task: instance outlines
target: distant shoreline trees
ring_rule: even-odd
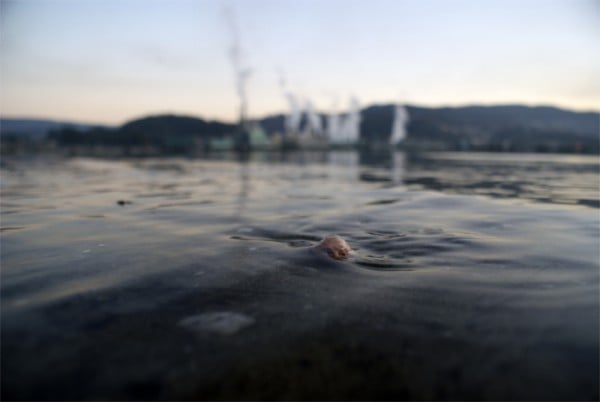
[[[597,113],[574,112],[550,107],[529,107],[517,106],[479,106],[448,108],[427,108],[407,106],[410,119],[403,147],[410,150],[424,150],[527,152],[600,153],[600,119]],[[92,153],[100,149],[116,149],[121,154],[157,155],[168,154],[184,154],[234,149],[241,129],[235,125],[186,116],[160,115],[133,120],[117,128],[67,125],[51,128],[43,141],[47,148],[70,149]],[[394,105],[379,105],[366,108],[361,111],[360,137],[357,147],[371,149],[390,149],[389,138],[392,128]],[[283,115],[274,115],[255,121],[254,126],[260,131],[261,149],[280,149],[281,134],[285,132],[285,120]],[[2,129],[2,153],[8,153],[22,145],[41,150],[39,135],[35,139]]]

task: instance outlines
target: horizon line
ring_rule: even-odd
[[[104,123],[81,120],[74,120],[70,118],[49,117],[26,115],[7,115],[0,114],[0,120],[20,120],[41,121],[61,123],[67,123],[75,125],[100,126],[109,127],[117,127],[132,121],[155,116],[167,116],[190,117],[200,119],[209,122],[216,122],[235,125],[240,122],[237,120],[224,119],[204,117],[200,114],[191,114],[186,112],[168,111],[164,111],[148,112],[138,117],[131,117],[120,123]],[[451,104],[442,104],[437,106],[398,102],[374,102],[359,109],[362,111],[371,107],[377,107],[395,105],[401,104],[408,107],[413,107],[427,109],[454,109],[474,107],[508,107],[512,106],[532,108],[551,108],[576,113],[595,113],[600,115],[600,106],[598,109],[584,108],[575,108],[546,103],[519,103],[515,102],[497,103],[491,103],[487,102],[479,103]],[[277,116],[289,114],[285,111],[275,111],[270,113],[247,119],[250,121],[255,121]],[[316,112],[319,114],[329,114],[322,112]]]

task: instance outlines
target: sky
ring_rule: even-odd
[[[240,104],[230,49],[235,42],[239,45],[238,69],[248,73],[245,88],[249,116],[256,118],[287,111],[286,92],[313,103],[318,112],[344,111],[353,96],[363,106],[396,102],[426,106],[456,106],[470,104],[503,104],[552,105],[577,110],[600,110],[600,0],[10,0],[0,1],[0,116],[5,117],[35,117],[115,125],[150,114],[173,113],[227,121],[236,120]]]

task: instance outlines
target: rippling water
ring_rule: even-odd
[[[349,152],[255,155],[250,160],[177,158],[110,160],[83,158],[3,158],[1,174],[2,399],[263,399],[598,399],[599,351],[599,162],[597,157],[487,154],[368,155]],[[313,248],[323,236],[334,233],[345,238],[354,251],[350,259],[339,262]]]

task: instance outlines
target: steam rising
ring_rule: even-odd
[[[246,85],[251,73],[251,69],[245,65],[243,58],[243,52],[241,44],[239,29],[235,15],[232,10],[228,8],[223,8],[223,14],[226,22],[230,30],[232,37],[232,42],[229,53],[234,73],[236,88],[240,102],[240,108],[239,121],[242,126],[245,123],[247,118],[247,98]]]
[[[338,115],[335,111],[328,117],[328,130],[329,142],[337,144],[352,144],[358,142],[360,135],[360,124],[361,120],[360,111],[360,106],[358,100],[354,97],[350,97],[348,111],[343,115]]]
[[[317,113],[311,101],[306,99],[306,113],[308,121],[308,132],[314,134],[312,135],[320,136],[323,134],[323,130],[321,117]]]
[[[409,115],[404,105],[398,104],[396,106],[391,136],[390,137],[390,144],[394,145],[398,144],[404,140],[406,136],[406,125],[409,120]]]
[[[337,144],[356,144],[360,138],[361,111],[359,102],[357,98],[351,97],[349,101],[347,112],[343,114],[338,114],[336,101],[330,114],[326,118],[327,124],[325,129],[321,116],[317,113],[311,100],[304,98],[302,102],[300,97],[288,89],[283,72],[281,70],[279,83],[282,93],[288,104],[289,110],[285,117],[285,129],[286,135],[301,138],[322,137],[325,133],[330,143]],[[236,88],[240,103],[239,122],[242,127],[246,124],[248,103],[246,86],[252,70],[245,64],[240,37],[240,32],[236,17],[230,8],[223,8],[223,14],[232,36],[232,43],[229,50],[229,54],[234,73]],[[402,105],[396,105],[394,120],[389,144],[399,144],[406,136],[406,125],[409,119],[407,109]],[[300,132],[304,115],[306,118],[303,131]]]
[[[337,101],[334,101],[332,111],[327,117],[327,134],[329,138],[330,142],[334,142],[338,141],[336,137],[339,137],[340,128],[340,117],[337,113]]]
[[[297,96],[288,90],[284,74],[281,70],[280,73],[280,87],[282,92],[288,103],[289,107],[289,113],[285,117],[285,131],[287,135],[297,135],[299,131],[302,115],[302,111]]]

